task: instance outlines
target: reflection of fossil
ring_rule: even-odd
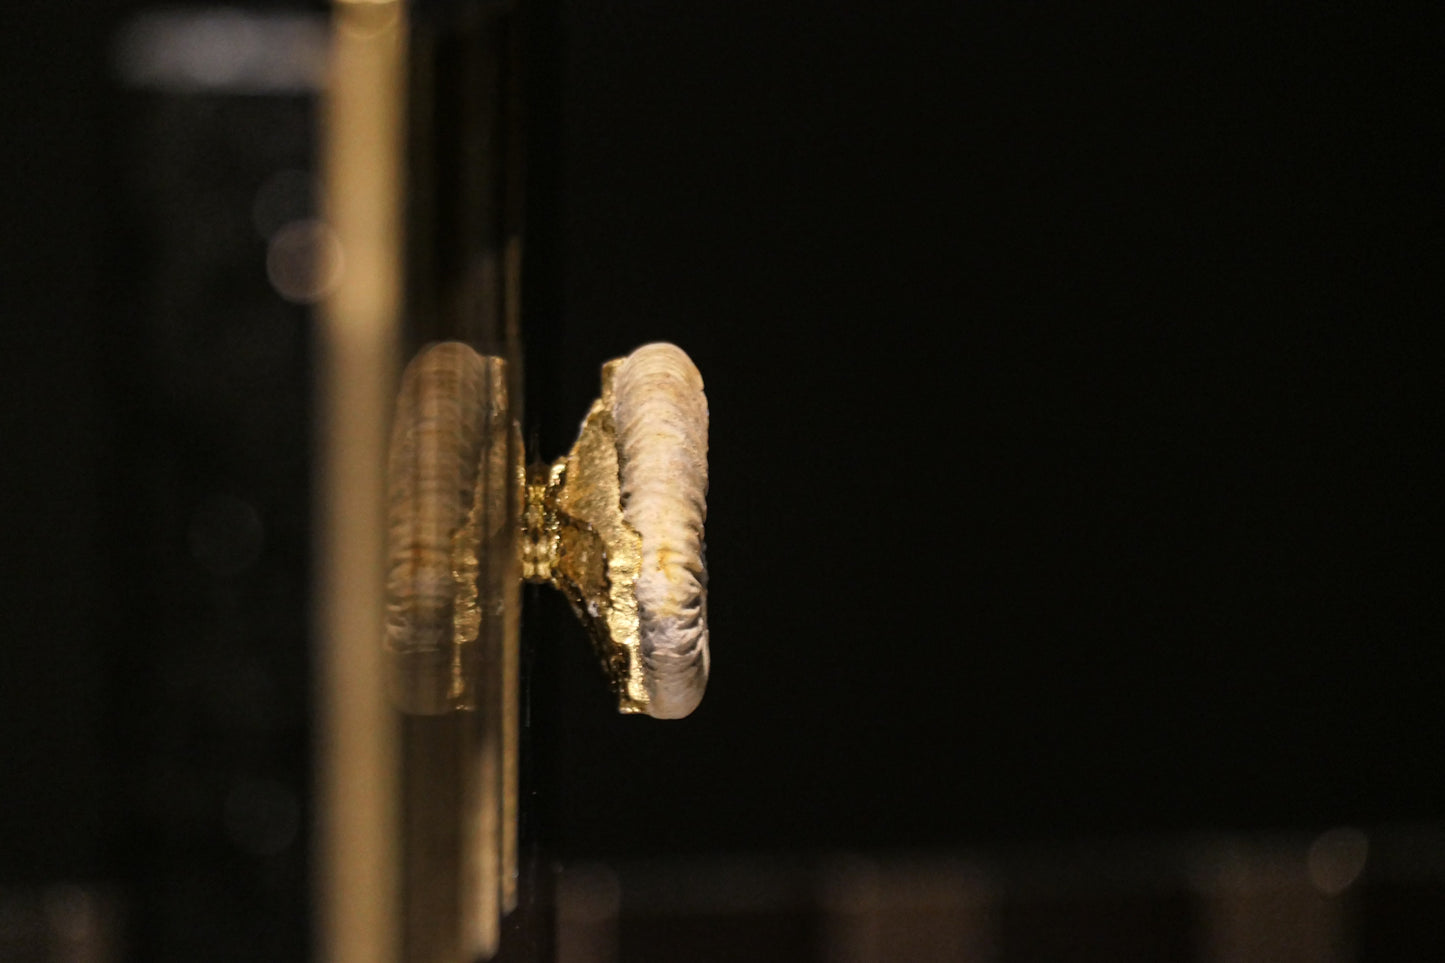
[[[400,708],[417,715],[476,707],[476,676],[482,654],[477,642],[482,619],[478,594],[487,595],[496,573],[488,571],[487,542],[499,535],[510,480],[505,365],[500,358],[479,355],[464,343],[448,342],[431,346],[416,357],[403,375],[389,454],[389,508],[386,647],[394,668],[390,675],[391,696]]]
[[[651,344],[603,367],[601,397],[591,406],[571,453],[549,466],[534,466],[527,479],[521,523],[520,574],[531,581],[548,581],[562,590],[587,627],[622,711],[675,719],[688,715],[701,701],[709,670],[703,525],[706,511],[708,410],[700,374],[685,353],[670,344]],[[392,694],[400,708],[412,713],[435,713],[474,705],[477,626],[502,566],[488,559],[505,546],[488,544],[507,508],[509,426],[500,423],[506,405],[504,365],[456,342],[432,346],[411,363],[403,379],[390,460],[391,518],[389,556],[387,647],[393,658]]]

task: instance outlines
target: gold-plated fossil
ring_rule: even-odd
[[[586,626],[621,711],[674,719],[689,714],[700,701],[709,669],[702,525],[705,517],[707,409],[700,376],[686,355],[673,345],[653,344],[603,366],[601,396],[592,404],[571,452],[551,465],[534,467],[529,477],[522,571],[529,580],[550,582],[564,593]]]
[[[550,465],[534,465],[529,472],[527,518],[528,526],[524,533],[523,571],[528,580],[549,582],[563,592],[587,628],[609,684],[617,695],[621,712],[644,712],[649,700],[642,680],[637,606],[634,589],[641,563],[641,537],[623,521],[612,406],[612,381],[619,362],[614,360],[603,367],[602,395],[589,410],[571,453]]]
[[[707,405],[701,377],[686,354],[671,344],[651,344],[602,367],[601,394],[589,409],[571,452],[549,465],[536,464],[526,471],[518,541],[522,579],[552,584],[563,592],[586,627],[621,711],[675,719],[689,714],[702,698],[710,666],[703,531],[707,482]],[[405,712],[427,714],[472,707],[480,658],[476,644],[481,614],[504,586],[480,576],[503,572],[482,547],[498,530],[507,475],[503,461],[512,435],[497,420],[506,409],[504,365],[450,341],[427,348],[407,368],[398,405],[389,470],[391,498],[387,649],[394,666],[391,697]]]

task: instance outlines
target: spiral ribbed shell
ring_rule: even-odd
[[[700,702],[707,682],[710,661],[707,619],[704,535],[707,484],[708,408],[700,373],[682,349],[659,342],[638,348],[624,361],[615,375],[613,404],[624,520],[642,537],[642,565],[635,587],[638,609],[641,654],[650,702],[647,712],[658,719],[686,717]]]

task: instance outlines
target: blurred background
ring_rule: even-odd
[[[528,591],[525,831],[558,894],[549,956],[571,960],[1445,960],[1445,747],[1438,595],[1438,282],[1442,262],[1438,5],[1272,13],[1076,10],[1029,4],[546,0],[528,14],[526,331],[529,452],[550,460],[569,446],[605,361],[658,338],[682,344],[703,371],[712,411],[709,540],[714,671],[703,707],[677,724],[618,716],[560,595]],[[309,596],[314,267],[305,257],[317,207],[317,105],[328,34],[324,3],[157,6],[125,0],[69,0],[11,10],[3,40],[0,297],[4,628],[0,661],[0,959],[307,960],[312,760]]]

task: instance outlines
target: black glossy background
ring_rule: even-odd
[[[1405,14],[1112,14],[1010,4],[698,3],[684,8],[613,2],[568,7],[561,238],[565,283],[558,421],[583,410],[596,361],[657,337],[684,343],[704,373],[713,413],[709,548],[715,676],[697,716],[675,726],[609,717],[585,679],[568,676],[558,766],[573,793],[558,818],[568,851],[939,846],[995,840],[1216,827],[1309,827],[1440,815],[1439,543],[1431,457],[1438,440],[1439,136],[1427,18]]]
[[[677,340],[700,365],[713,409],[709,547],[714,675],[704,706],[680,724],[616,717],[556,599],[528,609],[557,647],[536,656],[543,819],[552,851],[564,857],[958,846],[1215,827],[1298,828],[1436,820],[1442,815],[1438,499],[1441,226],[1438,14],[1433,4],[1299,14],[1098,11],[1027,4],[577,0],[543,21],[556,45],[539,60],[538,169],[531,254],[534,437],[559,454],[596,389],[597,364],[651,338]],[[95,2],[25,5],[5,29],[0,241],[3,572],[0,688],[0,882],[126,877],[137,774],[164,740],[127,711],[127,680],[149,677],[132,539],[162,538],[124,520],[138,461],[126,424],[185,449],[162,414],[138,414],[112,352],[146,241],[115,233],[127,211],[117,157],[136,134],[106,75],[108,32],[128,6]],[[285,747],[246,764],[290,774],[305,805],[304,724],[294,721]],[[240,750],[198,744],[190,751],[224,769]],[[304,522],[282,514],[283,543],[304,552]],[[280,436],[299,452],[306,424]]]

